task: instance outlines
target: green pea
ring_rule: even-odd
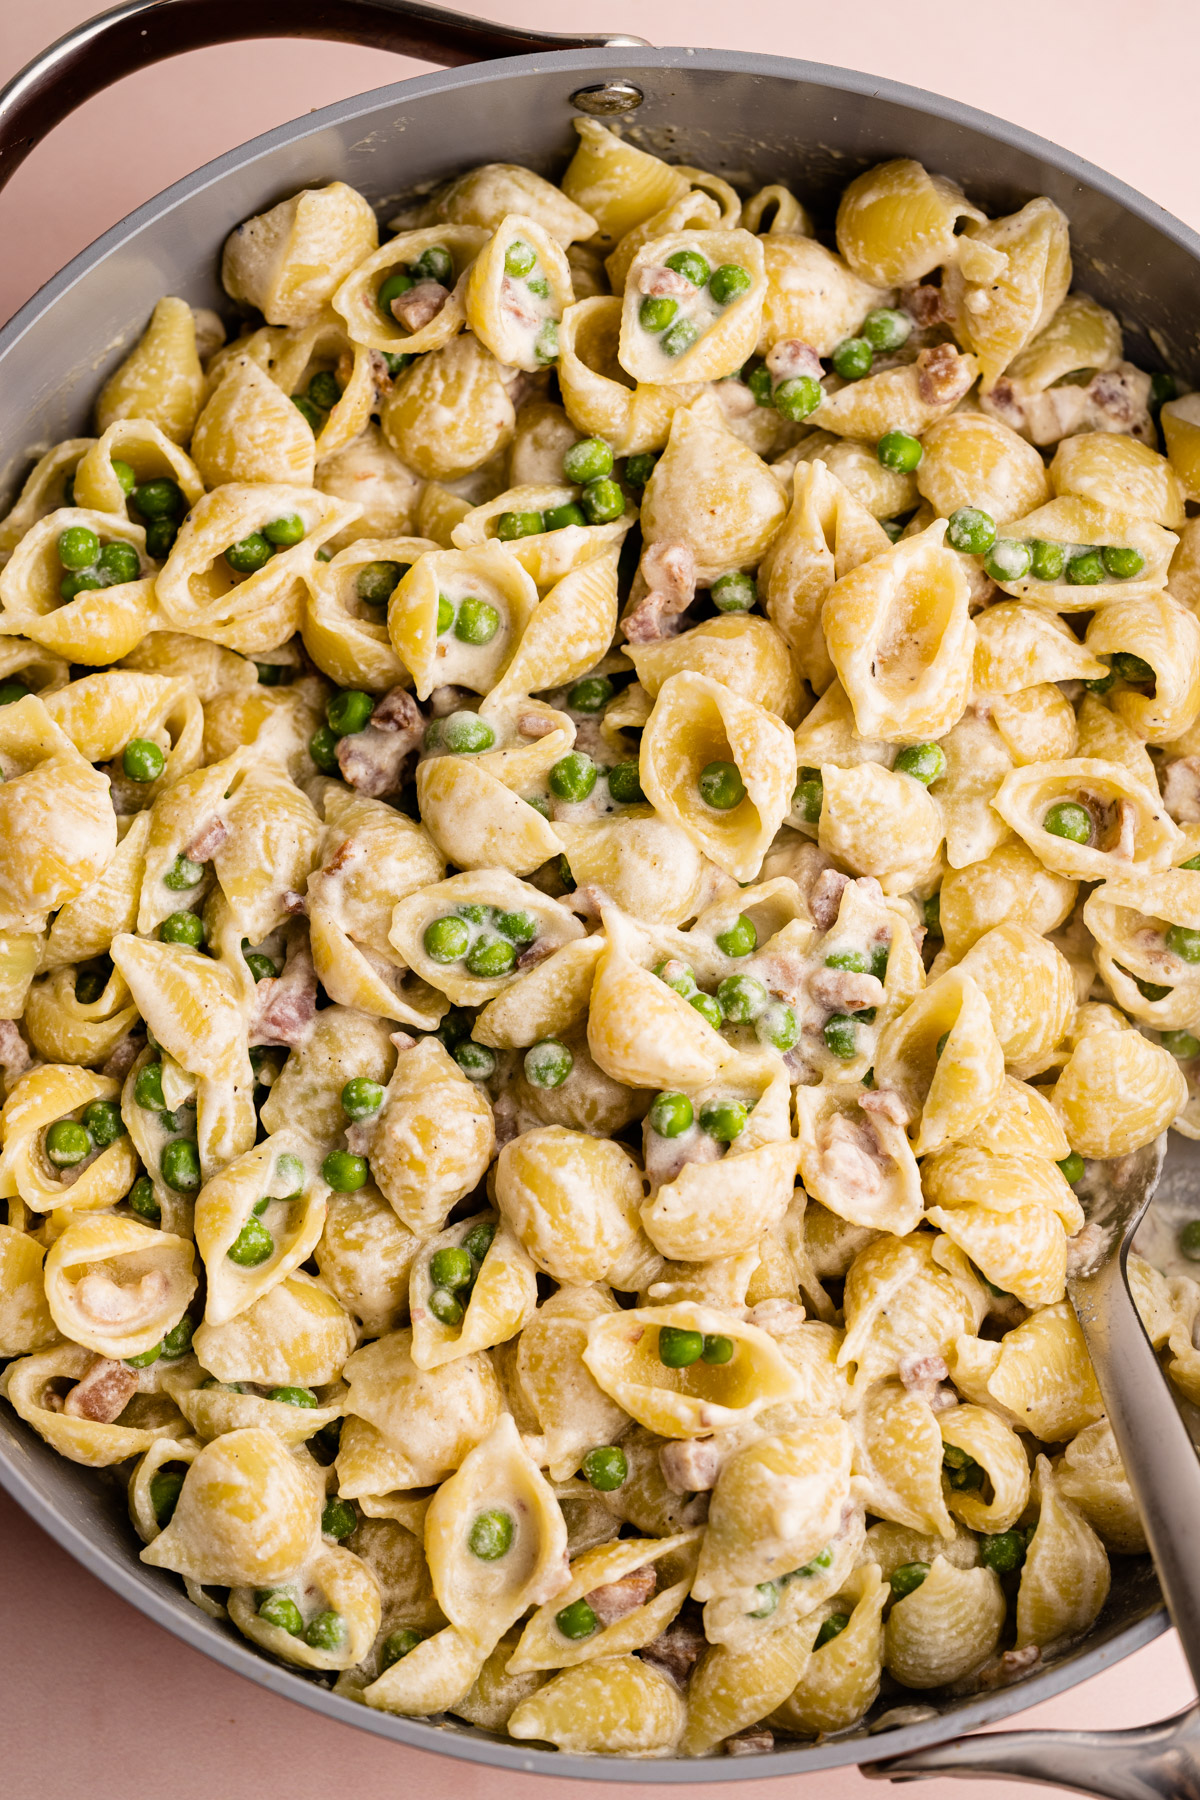
[[[144,1065],[139,1071],[135,1081],[134,1092],[137,1103],[141,1108],[160,1112],[165,1110],[165,1101],[162,1084],[162,1062],[152,1062]]]
[[[1012,1574],[1021,1568],[1025,1560],[1027,1548],[1026,1536],[1019,1528],[1002,1533],[982,1535],[978,1540],[981,1565],[992,1570],[998,1575]]]
[[[308,385],[307,396],[316,407],[325,412],[331,411],[338,403],[341,398],[342,392],[335,375],[329,369],[314,373]]]
[[[258,1616],[266,1622],[281,1629],[296,1637],[304,1636],[304,1622],[296,1601],[280,1590],[262,1594],[258,1608]]]
[[[659,1094],[651,1106],[649,1117],[652,1130],[661,1137],[674,1138],[685,1132],[692,1126],[694,1115],[692,1101],[682,1092],[668,1091]]]
[[[581,440],[569,447],[563,458],[563,473],[566,480],[572,483],[582,485],[602,477],[611,475],[614,465],[613,451],[605,440],[590,436]]]
[[[590,714],[601,712],[613,696],[615,690],[612,682],[605,676],[589,676],[578,681],[568,690],[567,705],[571,710]]]
[[[73,600],[80,592],[99,590],[106,585],[98,573],[84,572],[65,576],[58,586],[61,598],[65,601]]]
[[[138,512],[148,520],[180,519],[187,510],[187,501],[180,485],[172,478],[159,478],[134,487],[131,494],[133,504]]]
[[[90,1133],[84,1125],[70,1120],[60,1120],[49,1126],[45,1136],[45,1152],[48,1159],[56,1168],[72,1167],[81,1162],[90,1154],[94,1146]]]
[[[594,526],[622,518],[625,508],[625,497],[618,483],[610,477],[601,477],[589,483],[584,487],[580,503],[589,523]]]
[[[1062,801],[1054,804],[1047,810],[1042,822],[1042,829],[1049,834],[1082,845],[1090,843],[1093,833],[1093,822],[1091,814],[1082,804],[1070,801]]]
[[[322,1165],[322,1176],[328,1186],[336,1192],[356,1192],[365,1185],[368,1174],[367,1158],[344,1150],[334,1150],[327,1155]]]
[[[136,1216],[156,1225],[161,1222],[161,1209],[155,1197],[152,1182],[148,1176],[142,1175],[133,1185],[127,1197],[127,1203]]]
[[[374,710],[375,702],[374,696],[362,690],[344,689],[331,696],[326,705],[326,714],[329,727],[337,738],[358,733],[366,727]]]
[[[943,1468],[952,1489],[956,1491],[968,1491],[981,1487],[984,1473],[978,1462],[959,1446],[946,1442],[943,1447]]]
[[[138,1369],[150,1366],[159,1359],[161,1352],[161,1343],[154,1345],[149,1349],[137,1355],[129,1357],[123,1359],[127,1366]]]
[[[227,547],[224,554],[227,563],[236,573],[253,574],[267,565],[273,553],[272,546],[261,532],[254,532]]]
[[[483,1218],[467,1235],[463,1241],[463,1248],[467,1250],[476,1263],[482,1263],[494,1240],[497,1228],[496,1222]]]
[[[454,623],[454,634],[460,641],[477,646],[485,645],[493,639],[500,627],[501,619],[498,609],[488,601],[469,596],[462,600],[457,611]]]
[[[275,1241],[271,1232],[261,1220],[251,1216],[243,1226],[227,1253],[228,1259],[241,1267],[254,1268],[269,1260],[275,1250]]]
[[[726,1336],[718,1334],[705,1334],[701,1358],[707,1365],[725,1365],[732,1359],[734,1352],[734,1341]]]
[[[1142,658],[1132,653],[1118,652],[1111,657],[1111,667],[1113,674],[1131,685],[1153,685],[1157,679],[1152,666]]]
[[[820,406],[824,398],[824,392],[818,379],[808,374],[790,378],[780,383],[773,391],[773,402],[780,415],[791,422],[799,422],[806,418]]]
[[[1192,1219],[1180,1230],[1178,1240],[1181,1252],[1188,1260],[1200,1261],[1200,1219]]]
[[[1105,546],[1102,551],[1102,558],[1105,570],[1111,576],[1117,579],[1131,579],[1141,573],[1145,565],[1145,558],[1136,548],[1124,546]]]
[[[402,1627],[394,1631],[386,1638],[380,1651],[379,1668],[381,1674],[408,1655],[425,1639],[425,1634],[412,1628]]]
[[[619,804],[635,804],[644,800],[645,796],[640,781],[640,765],[635,758],[615,765],[607,771],[607,777],[610,797]]]
[[[137,551],[132,545],[115,539],[101,549],[97,564],[97,571],[101,578],[104,586],[123,585],[138,579],[141,567]]]
[[[908,775],[927,787],[944,776],[947,765],[946,757],[940,746],[933,742],[904,747],[897,756],[894,767],[897,772]]]
[[[556,1614],[555,1622],[559,1633],[569,1640],[576,1641],[586,1639],[596,1632],[599,1622],[597,1616],[585,1598],[581,1597],[565,1607]]]
[[[284,685],[290,672],[290,666],[282,663],[256,661],[255,665],[259,684],[269,687]]]
[[[557,1089],[563,1085],[573,1068],[573,1057],[569,1048],[555,1039],[545,1039],[533,1045],[526,1053],[523,1064],[526,1080],[533,1086],[546,1089]]]
[[[935,1058],[940,1059],[947,1045],[950,1033],[949,1029],[941,1034],[936,1043],[935,1048]]]
[[[879,308],[870,312],[864,320],[861,329],[861,334],[875,351],[893,351],[902,347],[911,333],[912,319],[906,312],[891,308]]]
[[[318,435],[322,429],[325,421],[322,413],[306,396],[293,394],[291,398],[293,404],[307,423],[314,436]]]
[[[1029,545],[1031,558],[1031,572],[1037,581],[1056,582],[1061,579],[1066,565],[1066,551],[1062,544],[1035,538]]]
[[[723,307],[749,290],[752,284],[751,276],[745,268],[738,264],[728,263],[720,266],[715,270],[708,283],[709,292],[718,305]]]
[[[163,883],[170,891],[185,891],[199,884],[203,878],[204,870],[203,865],[190,859],[183,855],[178,855],[173,865],[163,876]]]
[[[833,1559],[832,1546],[827,1546],[809,1562],[795,1570],[784,1580],[790,1580],[798,1578],[811,1578],[821,1571],[831,1566]]]
[[[95,564],[100,552],[100,541],[96,533],[84,526],[71,526],[60,532],[57,541],[57,549],[59,560],[63,567],[72,570],[88,569]]]
[[[365,1119],[377,1113],[383,1104],[384,1089],[380,1083],[365,1077],[353,1077],[346,1082],[341,1091],[341,1105],[346,1116],[355,1121]]]
[[[1200,855],[1196,855],[1182,862],[1178,867],[1189,870],[1200,870]]]
[[[793,1009],[784,1003],[776,1001],[768,1004],[755,1020],[755,1034],[759,1041],[785,1053],[794,1047],[799,1038],[799,1025]]]
[[[1167,932],[1165,940],[1167,948],[1184,961],[1192,964],[1200,962],[1200,930],[1177,925],[1172,925]]]
[[[769,407],[774,405],[773,381],[770,370],[761,361],[749,367],[744,377],[745,383],[759,407]]]
[[[1104,582],[1107,576],[1103,556],[1099,548],[1093,548],[1071,557],[1066,566],[1066,582],[1071,585],[1094,585]]]
[[[804,822],[814,824],[819,822],[823,804],[823,783],[819,769],[801,768],[799,780],[793,794],[792,806]]]
[[[677,301],[669,297],[661,296],[646,296],[640,303],[638,316],[641,327],[649,333],[659,333],[665,331],[675,317],[678,310]]]
[[[295,1386],[282,1386],[272,1390],[267,1397],[272,1402],[310,1409],[316,1409],[319,1405],[318,1397],[310,1388]]]
[[[586,528],[590,522],[583,506],[575,502],[569,502],[547,509],[543,514],[543,528],[547,533],[573,527]]]
[[[453,625],[455,617],[455,610],[452,604],[445,595],[439,595],[438,599],[437,622],[437,633],[439,637],[443,636]]]
[[[519,512],[513,511],[500,513],[496,520],[496,537],[502,541],[512,541],[529,536],[542,534],[546,528],[542,512],[532,511]]]
[[[315,1649],[330,1652],[338,1650],[347,1638],[348,1630],[345,1620],[336,1611],[326,1610],[319,1613],[310,1621],[304,1634],[305,1643]]]
[[[641,488],[645,486],[653,473],[659,454],[655,452],[636,453],[625,460],[625,480],[630,487]]]
[[[1163,1032],[1160,1036],[1160,1042],[1172,1055],[1181,1060],[1190,1060],[1200,1056],[1200,1040],[1189,1032],[1182,1030]]]
[[[123,493],[127,496],[131,494],[137,483],[136,473],[130,464],[121,459],[113,458],[111,462],[111,469]]]
[[[414,355],[389,353],[385,351],[381,353],[389,376],[393,379],[403,372],[415,359]]]
[[[178,535],[179,523],[171,519],[157,519],[149,522],[146,528],[145,543],[147,555],[158,562],[164,561],[169,555]]]
[[[757,948],[758,936],[753,920],[742,913],[732,926],[716,935],[715,942],[724,954],[732,958],[739,958],[749,955]]]
[[[942,930],[940,916],[940,890],[927,898],[923,905],[923,921],[927,931],[931,936],[942,937]]]
[[[849,1616],[839,1611],[831,1614],[823,1621],[814,1643],[814,1649],[819,1650],[840,1635],[849,1625]]]
[[[453,285],[454,267],[450,252],[444,246],[434,244],[426,248],[410,266],[410,272],[419,279],[433,281],[443,286]]]
[[[955,510],[950,517],[946,533],[947,541],[954,550],[967,554],[982,555],[992,546],[996,537],[996,525],[991,515],[981,509],[970,506],[964,506]]]
[[[780,1595],[780,1584],[774,1580],[757,1584],[755,1591],[758,1597],[756,1603],[749,1611],[748,1616],[759,1619],[769,1617],[778,1607]]]
[[[112,965],[110,959],[103,957],[90,967],[80,967],[77,972],[74,989],[75,997],[81,1006],[89,1006],[98,1001],[105,990],[112,975]]]
[[[355,589],[357,598],[370,605],[381,606],[386,604],[405,571],[404,566],[394,561],[382,560],[368,563],[360,569],[356,578]]]
[[[468,1535],[468,1546],[473,1555],[484,1561],[496,1561],[503,1557],[512,1546],[515,1535],[515,1522],[508,1512],[499,1508],[492,1508],[478,1514],[471,1525]]]
[[[710,280],[712,272],[706,259],[695,250],[686,248],[672,254],[666,261],[665,266],[674,272],[682,275],[696,288],[704,287]]]
[[[550,288],[548,280],[541,276],[534,276],[529,278],[526,285],[530,293],[542,299],[548,299],[550,295]]]
[[[513,945],[504,937],[478,939],[468,952],[466,958],[466,969],[477,978],[485,980],[497,979],[509,973],[515,965],[516,951]]]
[[[358,1519],[355,1508],[347,1502],[337,1498],[332,1498],[326,1502],[321,1515],[321,1529],[323,1534],[340,1541],[350,1536],[357,1529]],[[315,1396],[311,1402],[315,1404]]]
[[[858,380],[870,373],[873,362],[873,349],[866,337],[851,337],[841,341],[835,348],[831,357],[835,372],[846,381]]]
[[[690,999],[697,991],[697,985],[693,972],[689,966],[674,958],[664,960],[655,966],[653,973],[664,981],[666,985],[686,999]]]
[[[377,291],[376,300],[378,308],[385,318],[392,323],[397,322],[393,309],[393,302],[401,298],[415,286],[414,278],[403,270],[398,270],[384,279]]]
[[[277,977],[279,972],[276,964],[272,958],[260,952],[249,951],[243,953],[246,966],[256,982]]]
[[[117,1141],[126,1134],[119,1103],[113,1100],[97,1100],[90,1103],[83,1111],[82,1124],[98,1147],[104,1148]]]
[[[598,772],[596,764],[586,752],[573,750],[551,766],[547,778],[547,782],[552,794],[564,802],[579,803],[587,799],[594,789]]]
[[[317,768],[327,774],[337,775],[340,767],[337,758],[337,737],[328,725],[324,724],[320,726],[309,740],[309,753]]]
[[[724,1022],[724,1009],[716,996],[699,991],[688,997],[688,1002],[706,1021],[715,1030],[719,1030]]]
[[[1019,580],[1029,573],[1032,559],[1029,545],[1020,540],[997,538],[984,557],[984,570],[992,580],[1001,583]]]
[[[824,967],[855,973],[866,974],[871,972],[870,958],[865,952],[854,949],[832,951],[824,959]]]
[[[758,592],[753,576],[740,572],[732,572],[716,578],[711,587],[710,592],[714,604],[721,613],[738,613],[750,611],[758,602]]]
[[[726,1017],[735,1024],[752,1023],[764,1009],[768,1001],[767,991],[764,985],[754,977],[740,974],[730,976],[721,981],[717,991],[717,996]]]
[[[703,1334],[697,1331],[665,1325],[659,1328],[658,1345],[659,1361],[666,1367],[681,1368],[690,1366],[701,1359],[703,1351]]]
[[[915,471],[922,459],[923,448],[919,439],[901,430],[892,430],[882,436],[877,445],[877,458],[881,466],[898,472],[909,473]]]
[[[201,1169],[197,1145],[194,1139],[181,1137],[168,1144],[162,1153],[161,1172],[163,1181],[176,1191],[188,1193],[196,1191],[201,1186]]]
[[[665,354],[673,358],[683,354],[696,342],[700,334],[697,326],[689,319],[680,319],[665,332],[661,340],[661,346]]]
[[[834,1014],[826,1023],[823,1030],[824,1041],[828,1050],[835,1056],[842,1060],[851,1060],[858,1052],[855,1018],[842,1014]]]
[[[461,919],[452,915],[448,915],[434,921],[426,928],[423,939],[423,945],[427,955],[435,962],[446,964],[459,960],[467,951],[470,941],[470,933],[466,923]]]
[[[744,799],[746,791],[744,782],[736,764],[718,759],[706,765],[698,777],[697,786],[703,800],[715,810],[728,811],[738,806]]]
[[[186,1312],[180,1319],[164,1336],[161,1343],[161,1350],[164,1360],[176,1360],[186,1354],[191,1345],[197,1322]]]
[[[473,1263],[469,1251],[460,1246],[444,1246],[432,1255],[429,1266],[430,1278],[433,1285],[454,1292],[469,1285],[473,1278]]]
[[[19,677],[0,682],[0,706],[12,704],[28,696],[31,690]]]
[[[283,1188],[283,1192],[277,1197],[285,1199],[295,1199],[300,1195],[306,1183],[306,1172],[304,1164],[298,1156],[285,1152],[276,1159],[274,1171],[274,1186]]]
[[[540,328],[534,346],[535,354],[540,363],[548,364],[556,360],[559,353],[558,324],[555,319],[547,319]]]
[[[898,1566],[890,1575],[890,1584],[894,1598],[900,1599],[915,1591],[925,1580],[930,1570],[930,1565],[919,1560]]]
[[[506,250],[504,260],[504,267],[507,274],[514,277],[525,277],[535,267],[537,260],[536,252],[528,243],[518,237],[511,241]]]
[[[434,1288],[430,1293],[428,1302],[429,1310],[438,1322],[449,1327],[455,1327],[461,1324],[465,1310],[463,1304],[453,1293],[443,1288]]]
[[[199,948],[204,940],[204,927],[201,918],[195,913],[188,911],[178,911],[170,915],[159,924],[158,935],[161,942]]]
[[[628,1478],[628,1463],[624,1452],[617,1446],[600,1446],[589,1451],[583,1460],[581,1467],[584,1477],[594,1489],[600,1492],[617,1491]]]
[[[496,913],[493,920],[496,930],[513,943],[524,946],[536,941],[538,933],[538,921],[534,914],[524,909]]]
[[[148,1486],[151,1506],[156,1522],[163,1528],[170,1520],[176,1507],[185,1477],[183,1473],[174,1469],[160,1468],[151,1476]]]
[[[463,711],[449,715],[442,723],[442,738],[445,749],[454,754],[478,754],[491,749],[495,742],[495,732],[492,726],[475,712]]]
[[[745,1130],[748,1114],[744,1102],[732,1100],[706,1102],[700,1109],[699,1122],[704,1131],[719,1142],[731,1143]]]

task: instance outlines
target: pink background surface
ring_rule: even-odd
[[[408,1751],[319,1718],[232,1675],[151,1625],[76,1564],[0,1495],[2,1762],[0,1787],[11,1800],[123,1800],[146,1780],[178,1800],[250,1800],[273,1790],[293,1800],[326,1800],[337,1792],[377,1800],[419,1787],[425,1800],[582,1800],[585,1795],[631,1796],[646,1789],[530,1779]],[[905,0],[855,0],[854,6],[786,6],[778,0],[593,0],[569,10],[542,0],[475,0],[473,11],[549,30],[610,28],[667,44],[725,45],[865,68],[957,97],[1019,122],[1102,164],[1195,226],[1200,226],[1200,165],[1194,149],[1195,66],[1200,20],[1195,0]],[[0,320],[8,316],[68,259],[129,210],[202,162],[258,133],[318,106],[417,72],[424,64],[350,46],[273,42],[210,50],[150,68],[86,105],[33,154],[0,198]],[[1022,1725],[1120,1728],[1164,1716],[1188,1702],[1193,1688],[1172,1634],[1065,1696],[1023,1716]],[[97,9],[99,0],[0,0],[0,80],[5,80],[46,44]],[[861,1800],[878,1791],[853,1770],[722,1785],[727,1800],[782,1800],[800,1793],[828,1800]],[[934,1800],[969,1791],[980,1800],[1014,1800],[1043,1791],[1015,1784],[938,1782],[921,1790]]]

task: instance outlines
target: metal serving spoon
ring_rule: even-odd
[[[1192,1438],[1142,1325],[1125,1278],[1130,1243],[1158,1187],[1166,1149],[1165,1136],[1120,1160],[1089,1163],[1076,1190],[1086,1217],[1066,1283],[1085,1337],[1110,1422],[1142,1520],[1163,1593],[1195,1681],[1200,1689],[1200,1462]],[[1200,1793],[1200,1704],[1164,1722],[1123,1732],[1009,1732],[962,1737],[907,1755],[863,1765],[863,1774],[876,1778],[905,1781],[940,1775],[1031,1780],[1124,1800],[1196,1800]]]

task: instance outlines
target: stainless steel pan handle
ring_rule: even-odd
[[[1161,1723],[1122,1731],[1016,1731],[960,1737],[925,1750],[861,1766],[867,1777],[903,1782],[941,1776],[1029,1781],[1066,1788],[1115,1800],[1194,1800],[1200,1789],[1200,1706],[1195,1706]]]
[[[367,45],[447,66],[547,50],[642,44],[645,40],[605,33],[548,34],[464,16],[414,0],[133,0],[85,22],[40,53],[0,91],[0,188],[47,133],[88,98],[144,66],[192,50],[257,38],[308,38]]]

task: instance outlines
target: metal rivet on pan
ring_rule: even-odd
[[[570,97],[572,105],[579,111],[598,117],[614,116],[634,111],[643,103],[644,94],[635,84],[624,80],[617,79],[604,83],[585,87],[575,91]]]

